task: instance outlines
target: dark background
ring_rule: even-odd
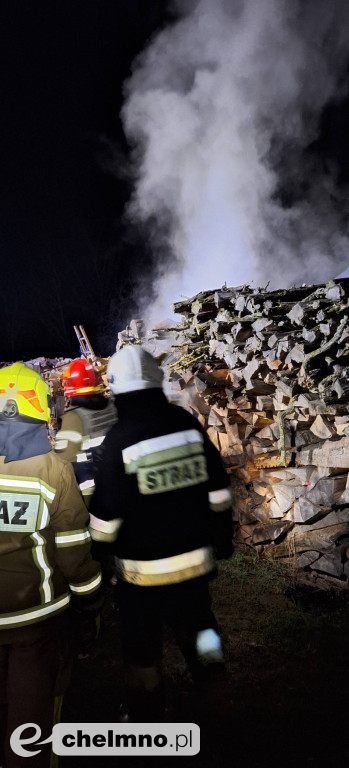
[[[35,0],[29,3],[24,1],[2,6],[2,27],[6,42],[1,47],[1,214],[0,223],[1,273],[0,294],[2,322],[0,361],[26,356],[79,354],[72,324],[82,323],[100,352],[114,351],[117,331],[132,317],[133,287],[142,274],[146,280],[151,266],[140,233],[133,233],[122,220],[123,207],[130,194],[131,183],[127,175],[127,151],[119,118],[122,101],[122,83],[129,74],[131,62],[153,32],[164,23],[166,2],[159,0],[79,0],[58,2]]]
[[[151,276],[154,264],[144,233],[129,226],[123,218],[123,210],[132,188],[127,162],[128,151],[118,114],[123,101],[122,83],[130,73],[131,62],[158,28],[171,21],[166,0],[34,0],[30,2],[21,0],[1,5],[3,40],[1,48],[1,91],[0,148],[1,154],[0,277],[1,326],[0,362],[39,356],[79,355],[72,324],[83,323],[99,355],[114,352],[117,333],[137,311],[133,299],[141,280],[143,292],[151,294]],[[308,149],[324,164],[332,163],[339,186],[349,180],[349,153],[346,140],[349,126],[349,101],[343,100],[328,106],[323,114],[319,140]],[[287,197],[287,182],[283,191]]]

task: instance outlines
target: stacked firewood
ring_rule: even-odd
[[[171,382],[176,382],[211,439],[221,453],[232,482],[235,518],[239,525],[237,535],[241,542],[267,554],[285,558],[301,568],[313,569],[344,581],[349,577],[349,390],[348,367],[349,341],[349,279],[312,287],[306,286],[279,291],[252,289],[249,285],[204,292],[173,305],[174,311],[185,316],[180,329],[176,329],[177,339],[166,362]]]

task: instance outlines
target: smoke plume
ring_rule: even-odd
[[[248,282],[258,286],[270,280],[273,287],[328,280],[347,266],[349,248],[342,199],[329,170],[323,168],[316,154],[309,150],[319,133],[319,122],[324,106],[340,92],[348,57],[346,41],[349,29],[349,7],[345,0],[185,0],[176,3],[176,17],[172,24],[160,31],[134,63],[133,73],[125,86],[125,101],[122,113],[125,134],[133,150],[134,192],[126,214],[135,223],[148,224],[147,233],[158,260],[156,291],[158,299],[152,316],[167,314],[171,302],[205,289]]]

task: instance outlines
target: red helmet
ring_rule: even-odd
[[[71,362],[63,372],[62,379],[65,395],[70,396],[87,395],[103,391],[103,386],[100,382],[96,373],[93,367],[89,361],[83,358],[79,358]]]

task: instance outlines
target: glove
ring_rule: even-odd
[[[113,545],[109,543],[96,541],[92,541],[91,554],[93,559],[100,563],[104,588],[108,586],[115,575],[115,567]]]
[[[73,606],[75,622],[75,630],[77,651],[80,658],[88,656],[91,649],[99,636],[100,630],[101,609],[103,604],[103,596],[100,594],[93,602],[89,601],[83,602],[78,600]]]

